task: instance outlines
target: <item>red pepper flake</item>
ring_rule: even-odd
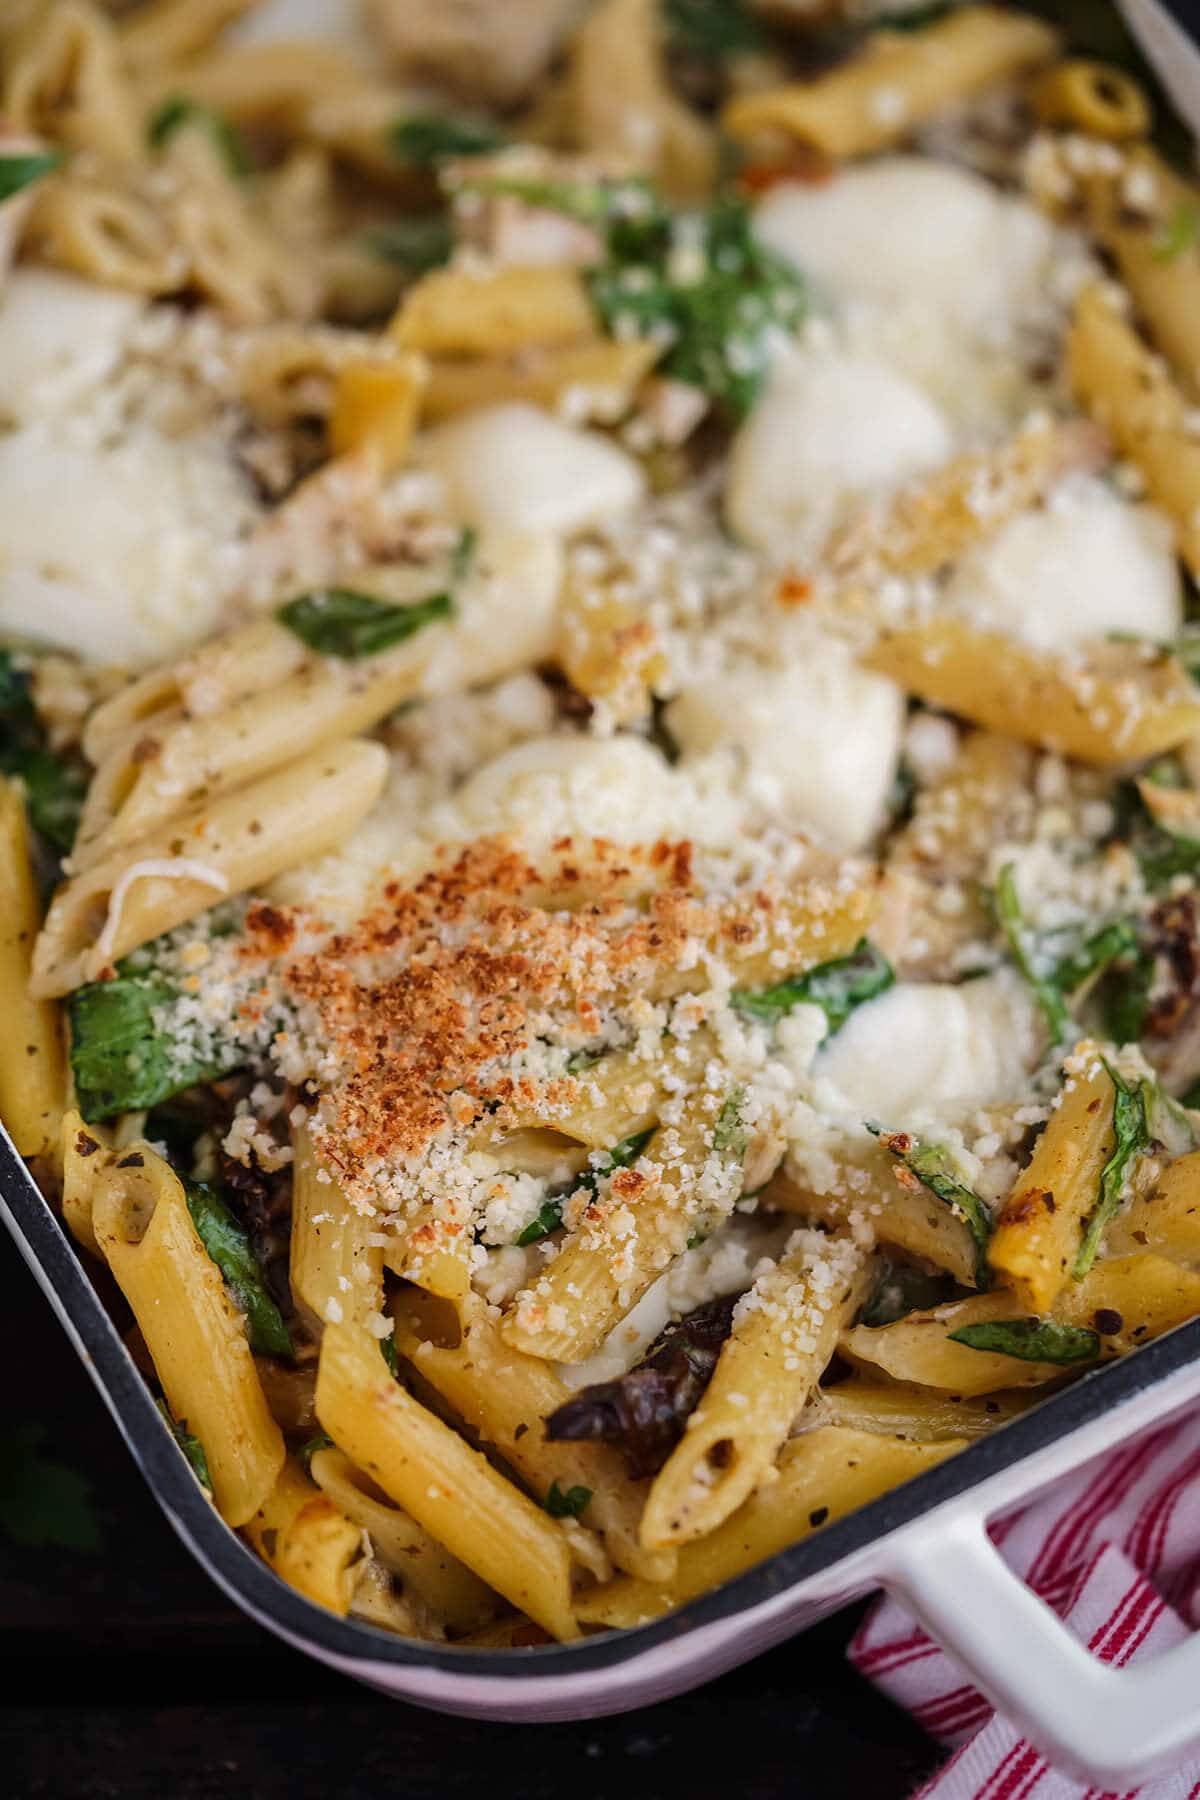
[[[789,572],[780,578],[776,591],[776,600],[780,606],[789,609],[801,606],[809,602],[814,594],[812,581]]]

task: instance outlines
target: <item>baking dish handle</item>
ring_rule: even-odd
[[[1123,1791],[1200,1751],[1200,1634],[1146,1662],[1121,1670],[1096,1659],[998,1554],[979,1512],[954,1509],[940,1513],[895,1545],[880,1578],[961,1665],[975,1683],[1061,1771],[1107,1790]]]

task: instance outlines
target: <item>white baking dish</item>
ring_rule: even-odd
[[[1123,1790],[1200,1750],[1200,1635],[1151,1663],[1120,1671],[1096,1662],[1003,1562],[987,1537],[986,1522],[1058,1476],[1200,1399],[1200,1320],[1093,1372],[955,1457],[669,1616],[630,1633],[610,1632],[573,1644],[500,1651],[466,1650],[403,1639],[318,1609],[285,1585],[220,1521],[181,1459],[134,1364],[58,1223],[0,1127],[0,1214],[95,1382],[162,1509],[199,1563],[240,1608],[294,1647],[384,1692],[459,1715],[533,1723],[608,1714],[647,1704],[696,1685],[806,1627],[854,1597],[881,1586],[899,1595],[986,1694],[1061,1768],[1103,1788]],[[1199,0],[1121,0],[1180,114],[1200,130],[1200,54],[1188,35],[1200,30]]]
[[[179,1456],[147,1389],[56,1218],[0,1129],[0,1214],[80,1355],[164,1512],[199,1563],[240,1608],[294,1647],[385,1692],[438,1709],[474,1717],[535,1722],[598,1716],[640,1706],[692,1687],[801,1630],[858,1595],[882,1586],[900,1595],[978,1684],[1056,1762],[1088,1781],[1120,1790],[1200,1749],[1200,1636],[1149,1665],[1118,1672],[1093,1660],[1003,1562],[986,1537],[986,1522],[1046,1482],[1200,1398],[1200,1320],[1094,1372],[941,1465],[668,1617],[630,1633],[605,1633],[575,1644],[500,1651],[465,1650],[403,1639],[320,1610],[285,1585],[220,1521]]]

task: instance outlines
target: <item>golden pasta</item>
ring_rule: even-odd
[[[863,52],[842,67],[808,82],[741,96],[727,106],[722,122],[731,135],[741,140],[769,132],[785,134],[834,157],[863,156],[896,143],[953,102],[1050,61],[1059,42],[1053,30],[1029,17],[984,5],[970,5],[919,31],[902,35],[883,33],[869,40]]]
[[[33,947],[37,929],[39,909],[29,847],[25,805],[19,788],[13,781],[0,777],[0,991],[4,996],[5,1034],[0,1050],[0,1111],[20,1155],[27,1157],[41,1156],[57,1145],[65,1101],[66,1077],[59,1019],[54,1004],[30,995]]]

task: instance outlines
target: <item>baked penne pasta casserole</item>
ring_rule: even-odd
[[[1200,1314],[1200,205],[1192,149],[1125,39],[1102,62],[1072,39],[1068,8],[715,0],[374,0],[326,7],[234,0],[7,0],[0,33],[0,1115],[102,1288],[169,1429],[223,1519],[314,1603],[415,1638],[515,1648],[654,1619],[936,1463],[1071,1380]]]

